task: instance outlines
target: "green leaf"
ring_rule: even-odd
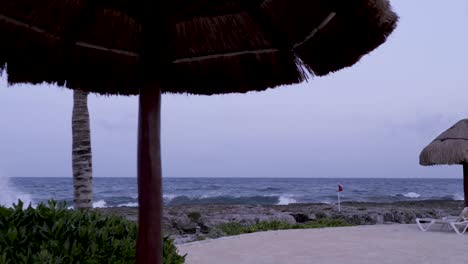
[[[16,240],[18,233],[16,228],[15,227],[11,227],[13,228],[8,229],[7,234],[7,236],[10,242],[12,242]]]
[[[137,225],[121,217],[105,216],[93,211],[79,211],[69,210],[61,204],[50,200],[47,204],[39,204],[35,209],[29,206],[25,209],[20,201],[12,208],[7,208],[0,206],[0,264],[9,263],[120,263],[134,263],[137,231]],[[166,238],[164,242],[164,263],[176,264],[183,263],[184,257],[177,254],[177,250],[172,241]]]

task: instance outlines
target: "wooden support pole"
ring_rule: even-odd
[[[174,56],[173,47],[175,23],[173,19],[174,10],[172,1],[156,0],[142,0],[141,5],[141,50],[140,54],[141,66],[140,72],[143,82],[143,86],[140,90],[139,126],[138,139],[138,178],[139,208],[138,233],[136,259],[136,264],[162,264],[163,259],[162,230],[162,209],[163,205],[162,192],[162,181],[160,133],[160,126],[161,92],[164,85],[164,80],[171,80],[169,68]]]
[[[159,85],[155,85],[141,90],[140,94],[139,103],[138,152],[138,200],[139,204],[138,211],[138,234],[136,256],[136,264],[162,264],[162,237],[161,233],[162,209],[162,180],[160,134],[160,105],[161,94]]]
[[[463,169],[464,175],[463,179],[464,189],[464,199],[465,207],[468,207],[468,163],[463,163]]]

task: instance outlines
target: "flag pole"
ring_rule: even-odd
[[[344,191],[343,190],[343,188],[341,184],[338,184],[338,188],[337,192],[338,198],[338,211],[341,212],[341,205],[340,196],[340,192]]]
[[[338,192],[338,211],[341,212],[340,201],[340,193],[338,190],[337,194]]]

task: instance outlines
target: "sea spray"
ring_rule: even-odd
[[[116,206],[118,207],[138,207],[138,203],[134,202],[128,202],[130,203],[120,204]]]
[[[108,207],[106,201],[102,200],[98,200],[98,201],[93,202],[93,208],[106,208]],[[70,209],[74,209],[74,207],[75,206],[71,205],[66,208]]]
[[[452,196],[453,198],[453,200],[457,200],[462,201],[464,200],[464,195],[460,193],[457,193]]]
[[[29,194],[25,194],[19,191],[12,185],[9,177],[6,177],[2,175],[0,175],[0,205],[3,206],[10,207],[14,204],[16,204],[20,199],[26,205],[30,204],[34,207],[34,204],[30,195]]]
[[[281,196],[277,199],[279,200],[277,204],[278,205],[287,205],[295,203],[297,203],[297,201],[289,196]]]
[[[419,198],[421,195],[418,193],[413,192],[409,192],[402,195],[405,197],[410,198]]]
[[[93,208],[106,208],[107,206],[107,205],[106,201],[105,201],[101,199],[102,200],[100,200],[93,202]]]

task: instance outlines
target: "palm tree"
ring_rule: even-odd
[[[73,183],[74,191],[74,205],[75,209],[87,209],[92,208],[92,200],[93,196],[92,187],[92,160],[91,143],[90,128],[89,115],[87,103],[88,92],[77,90],[75,90],[73,96],[72,130],[73,141],[72,152]]]

